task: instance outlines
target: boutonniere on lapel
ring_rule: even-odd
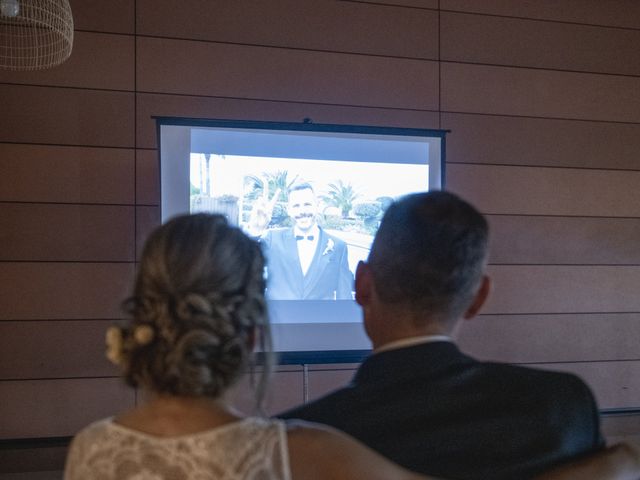
[[[328,239],[326,247],[323,252],[322,254],[323,256],[331,253],[334,251],[334,247],[335,245],[332,239]]]

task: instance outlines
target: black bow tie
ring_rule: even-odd
[[[313,235],[309,235],[305,237],[305,236],[300,235],[296,235],[295,238],[297,241],[302,240],[306,238],[307,240],[312,241],[314,240],[314,236]]]

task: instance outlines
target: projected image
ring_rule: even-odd
[[[353,277],[358,261],[366,259],[375,233],[385,209],[395,198],[411,192],[428,190],[430,168],[425,164],[327,160],[190,153],[190,212],[206,211],[221,213],[251,236],[260,240],[267,256],[268,298],[275,300],[349,300],[353,298]]]
[[[280,363],[306,363],[359,362],[372,347],[362,327],[362,312],[354,299],[353,280],[358,261],[366,260],[383,214],[393,200],[408,193],[442,188],[445,176],[445,131],[425,129],[314,123],[307,119],[301,123],[177,118],[159,117],[157,121],[160,168],[160,208],[162,222],[186,213],[203,211],[219,213],[260,242],[267,259],[266,269],[268,306],[274,349],[281,354]]]

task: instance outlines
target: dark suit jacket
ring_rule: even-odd
[[[280,417],[301,419],[331,425],[348,433],[387,457],[412,470],[453,479],[526,479],[561,461],[573,458],[600,448],[603,444],[599,429],[599,415],[591,392],[579,378],[571,374],[538,370],[504,364],[479,362],[461,353],[454,344],[447,342],[434,342],[371,355],[360,367],[351,384],[309,404],[284,413]]]
[[[327,233],[321,228],[316,253],[305,276],[303,275],[298,255],[297,244],[292,228],[268,230],[260,239],[267,259],[267,297],[276,300],[293,300],[310,299],[314,300],[335,299],[352,299],[353,277],[348,265],[347,247],[345,242]]]

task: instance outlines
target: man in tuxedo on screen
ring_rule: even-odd
[[[365,330],[372,342],[373,353],[360,367],[350,384],[324,397],[285,413],[280,416],[329,424],[348,433],[394,461],[414,471],[454,479],[526,479],[562,461],[579,457],[602,448],[598,410],[590,389],[574,375],[496,363],[480,362],[460,352],[452,338],[461,321],[476,316],[490,292],[490,280],[485,271],[487,261],[488,225],[484,217],[465,201],[450,193],[435,191],[406,196],[389,207],[375,238],[367,261],[358,265],[355,281],[355,299],[362,309]]]
[[[294,224],[291,228],[266,229],[280,191],[278,190],[271,201],[264,197],[256,201],[247,228],[249,234],[260,239],[267,261],[267,297],[276,300],[331,300],[352,299],[353,275],[349,269],[347,245],[344,241],[328,233],[317,224],[318,204],[313,188],[309,183],[299,183],[291,188],[288,193],[287,212]]]

